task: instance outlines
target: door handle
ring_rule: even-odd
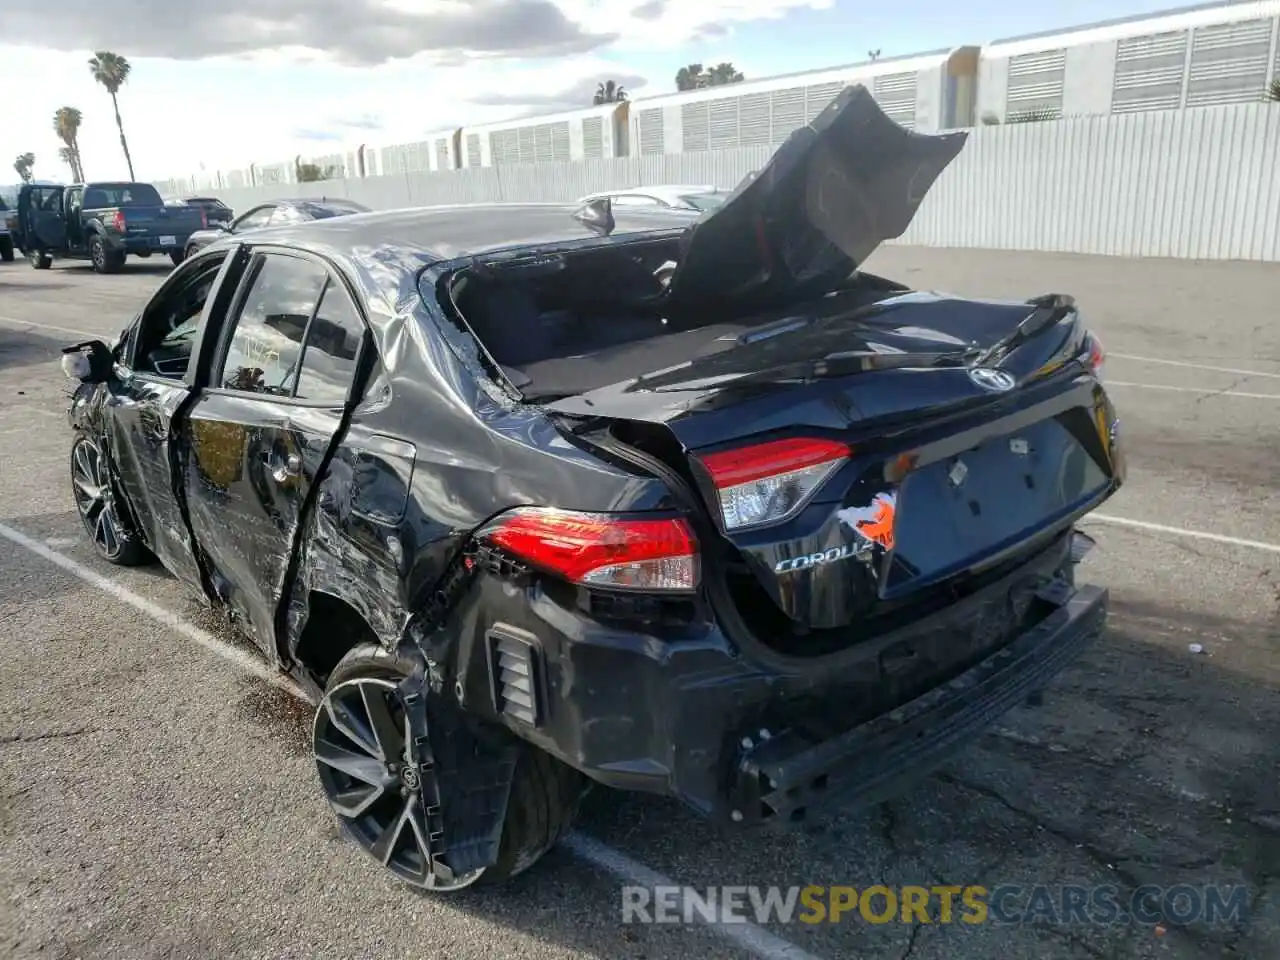
[[[272,478],[278,483],[282,484],[293,478],[297,477],[301,474],[302,464],[301,456],[295,454],[289,454],[283,461],[278,463],[271,472]]]

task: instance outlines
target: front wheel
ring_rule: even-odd
[[[313,748],[321,785],[344,833],[401,879],[414,886],[440,892],[454,892],[478,884],[499,884],[531,867],[569,830],[587,784],[581,774],[544,752],[521,742],[496,863],[443,881],[430,870],[421,791],[407,746],[408,722],[398,685],[413,672],[414,661],[409,654],[389,652],[376,644],[365,644],[350,651],[332,672],[314,721]],[[441,812],[448,823],[448,809]]]
[[[50,268],[52,263],[52,258],[42,251],[33,249],[29,252],[28,257],[33,269],[40,270],[46,270]]]
[[[174,250],[169,253],[172,264],[176,266],[181,264],[186,258],[185,252],[181,250]]]
[[[11,237],[6,236],[0,239],[0,261],[7,262],[14,262],[15,258],[14,245]]]
[[[121,566],[137,566],[150,561],[151,554],[139,537],[123,505],[117,499],[103,451],[99,445],[87,436],[79,435],[73,444],[71,458],[71,473],[73,497],[82,522],[98,554],[109,563]]]

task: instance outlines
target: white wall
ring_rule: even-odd
[[[1280,104],[1259,103],[976,128],[959,158],[941,177],[901,242],[919,245],[1055,251],[1115,255],[1280,261]],[[767,162],[771,149],[760,147],[717,152],[411,174],[273,188],[225,189],[218,194],[238,210],[283,193],[349,197],[377,209],[434,204],[491,201],[570,201],[591,191],[647,183],[713,183],[729,189]]]

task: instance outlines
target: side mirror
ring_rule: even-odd
[[[63,349],[61,363],[64,372],[68,378],[91,384],[106,382],[114,376],[115,359],[108,345],[100,340],[90,340]]]
[[[610,236],[617,225],[612,211],[611,199],[606,196],[590,201],[579,208],[572,216],[574,220],[581,223],[598,236]]]

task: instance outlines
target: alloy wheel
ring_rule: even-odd
[[[73,447],[72,456],[73,495],[80,517],[93,543],[106,558],[113,559],[121,554],[125,547],[115,501],[101,451],[94,442],[82,437]]]
[[[416,761],[411,755],[408,719],[396,684],[390,680],[369,677],[342,682],[326,693],[317,711],[313,733],[313,750],[324,794],[347,834],[366,852],[402,879],[414,885],[439,891],[458,890],[472,885],[483,873],[482,868],[444,881],[432,871],[428,848],[428,831]]]

